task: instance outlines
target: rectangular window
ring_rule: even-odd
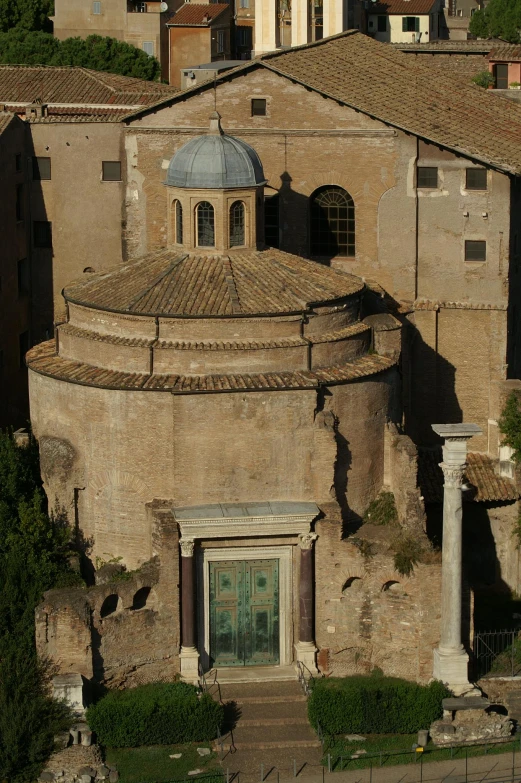
[[[21,153],[17,153],[15,156],[15,168],[16,172],[21,172],[22,170],[22,157]]]
[[[249,0],[240,0],[240,7],[242,8],[246,8],[246,9],[250,7],[250,4]]]
[[[33,239],[34,247],[39,248],[52,248],[52,223],[48,221],[33,221]]]
[[[142,48],[145,53],[150,56],[154,56],[154,42],[150,41],[144,41],[142,45]]]
[[[23,184],[16,185],[16,220],[21,222],[24,218],[24,188]]]
[[[121,161],[102,161],[102,181],[121,181]]]
[[[19,365],[21,369],[25,366],[24,358],[25,360],[25,355],[29,349],[29,331],[25,331],[19,335]]]
[[[225,44],[226,40],[225,35],[225,31],[220,29],[217,33],[217,48],[219,53],[221,53],[225,51]]]
[[[27,295],[29,292],[29,267],[27,259],[20,259],[17,264],[18,288],[18,296],[21,297]]]
[[[92,5],[92,13],[95,15],[100,15],[101,13],[101,2],[97,1],[94,1]]]
[[[493,67],[495,82],[495,89],[508,89],[508,64],[504,63],[496,63]]]
[[[417,172],[417,188],[429,188],[433,189],[438,187],[438,169],[435,167],[418,167]]]
[[[470,168],[466,170],[466,189],[471,190],[487,190],[487,170],[479,168]]]
[[[478,240],[465,240],[465,261],[483,262],[486,261],[486,241]]]
[[[380,32],[386,32],[387,30],[387,17],[384,15],[379,15],[377,18],[377,31]]]
[[[51,180],[51,157],[33,157],[33,180]]]
[[[237,37],[237,41],[239,46],[244,47],[251,49],[251,36],[252,28],[244,26],[236,26]]]
[[[419,21],[420,23],[419,17],[402,17],[402,32],[419,32]]]
[[[251,116],[266,116],[266,110],[267,104],[266,99],[260,99],[256,98],[251,100]]]

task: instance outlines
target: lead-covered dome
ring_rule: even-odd
[[[191,140],[175,153],[169,164],[165,185],[184,188],[216,188],[254,187],[266,181],[260,159],[255,150],[243,141],[223,133],[220,124],[220,115],[215,111],[210,118],[210,133]]]

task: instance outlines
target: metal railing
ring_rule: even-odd
[[[313,674],[307,666],[300,661],[297,661],[296,664],[297,671],[298,681],[302,688],[306,697],[309,697],[313,688],[313,684],[315,680],[315,678]]]
[[[504,631],[480,632],[475,634],[473,647],[475,676],[477,680],[483,677],[491,678],[498,677],[521,677],[521,640],[519,636],[519,631],[505,630]]]

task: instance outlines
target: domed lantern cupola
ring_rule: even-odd
[[[168,189],[169,229],[169,245],[181,247],[191,251],[198,250],[205,253],[239,251],[263,246],[263,187],[266,182],[261,162],[255,150],[246,143],[223,132],[220,123],[220,115],[214,111],[210,117],[210,131],[203,136],[192,139],[177,151],[170,161],[165,184]]]

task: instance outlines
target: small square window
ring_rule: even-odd
[[[33,221],[33,240],[35,248],[52,248],[52,223],[48,221]]]
[[[103,181],[121,181],[121,161],[102,161],[102,177]]]
[[[380,32],[387,32],[387,17],[384,15],[379,15],[377,18],[377,31]]]
[[[33,180],[51,180],[51,157],[33,157]]]
[[[260,99],[256,98],[251,100],[251,116],[266,116],[266,111],[267,103],[266,99]]]
[[[19,365],[22,369],[25,365],[24,359],[26,354],[29,349],[29,331],[25,331],[19,335]]]
[[[21,153],[17,153],[15,156],[15,168],[16,172],[21,172],[22,170],[22,157]]]
[[[419,17],[402,17],[402,32],[419,32]]]
[[[217,48],[219,53],[223,53],[225,50],[226,39],[224,30],[219,30],[217,33]]]
[[[101,2],[97,1],[94,1],[92,5],[92,13],[95,15],[100,15],[101,13]]]
[[[18,288],[18,296],[21,297],[27,295],[29,292],[29,268],[27,259],[20,259],[17,264]]]
[[[438,187],[438,169],[435,167],[418,167],[417,172],[417,188],[429,188],[433,189]]]
[[[487,190],[487,170],[482,168],[468,168],[466,171],[466,189],[471,190]]]
[[[152,41],[144,41],[142,44],[142,48],[145,53],[150,56],[154,56],[154,42]]]
[[[465,261],[484,262],[486,261],[486,241],[478,240],[465,240]]]

